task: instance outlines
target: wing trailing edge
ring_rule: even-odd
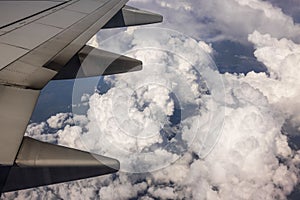
[[[150,24],[154,23],[158,23],[163,21],[163,16],[162,16],[158,14],[147,11],[142,10],[132,7],[128,6],[124,6],[115,16],[102,28],[114,28],[131,26],[140,25]]]
[[[14,166],[4,166],[0,167],[0,177],[7,173],[6,181],[2,185],[2,192],[6,192],[40,186],[75,180],[108,174],[116,172],[119,170],[120,164],[117,160],[110,158],[74,149],[70,148],[42,142],[25,136],[16,159]]]
[[[54,80],[69,79],[90,77],[104,75],[109,75],[130,72],[137,71],[142,69],[142,62],[139,60],[121,55],[94,48],[90,46],[86,45],[63,67],[61,69],[57,75],[52,79]]]

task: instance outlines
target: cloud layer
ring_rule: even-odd
[[[232,0],[226,1],[226,5],[222,0],[207,1],[203,0],[174,1],[170,0],[153,0],[149,1],[143,0],[134,0],[129,3],[140,7],[144,7],[159,12],[164,13],[165,22],[162,26],[166,25],[174,29],[179,30],[190,36],[208,41],[214,41],[218,40],[229,39],[234,41],[247,42],[247,35],[256,30],[262,33],[268,33],[275,37],[279,38],[286,37],[294,40],[300,42],[299,34],[300,26],[294,23],[293,19],[291,17],[284,14],[281,9],[274,6],[270,3],[266,1],[254,0]]]

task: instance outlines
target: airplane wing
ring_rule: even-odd
[[[90,0],[20,1],[0,1],[0,111],[0,125],[1,129],[0,138],[0,192],[5,192],[90,177],[116,172],[119,168],[119,162],[112,158],[92,154],[87,152],[38,141],[28,137],[23,136],[41,90],[50,80],[68,79],[121,73],[142,69],[142,62],[131,58],[100,50],[87,46],[86,42],[102,28],[111,28],[154,23],[162,21],[163,16],[124,5],[129,0]],[[91,58],[86,66],[81,65],[89,53]]]

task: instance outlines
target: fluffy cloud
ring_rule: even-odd
[[[57,115],[50,117],[47,121],[48,124],[50,128],[56,129],[60,129],[65,126],[66,123],[70,123],[71,122],[67,120],[70,120],[70,117],[68,113],[58,113]]]
[[[244,77],[228,74],[223,75],[224,88],[217,84],[209,84],[217,81],[219,75],[217,71],[205,69],[203,64],[202,78],[200,82],[205,80],[211,94],[203,94],[203,91],[190,88],[191,93],[202,94],[192,101],[190,96],[180,98],[182,106],[186,103],[194,103],[202,106],[198,114],[185,116],[180,123],[183,127],[182,132],[176,133],[182,135],[177,140],[188,140],[191,133],[198,133],[196,139],[192,140],[192,144],[175,163],[169,163],[169,166],[155,172],[135,174],[121,172],[114,176],[113,175],[53,186],[43,187],[35,190],[26,190],[18,193],[20,198],[37,198],[41,195],[77,198],[80,193],[103,199],[128,199],[138,197],[142,199],[163,199],[182,198],[205,199],[284,199],[298,181],[297,177],[299,160],[297,152],[292,151],[287,143],[287,137],[282,135],[281,128],[286,116],[281,109],[271,103],[269,97],[261,88],[267,87],[264,80],[260,86],[258,82],[251,82],[250,77],[260,78],[262,74],[250,74]],[[108,151],[115,153],[114,148],[141,153],[145,148],[162,142],[162,135],[159,134],[144,141],[142,137],[131,141],[127,134],[120,134],[120,128],[125,129],[126,133],[137,134],[138,132],[124,122],[119,120],[126,119],[138,122],[139,118],[130,118],[127,108],[136,108],[148,101],[149,112],[159,116],[156,120],[144,110],[137,110],[133,112],[140,112],[141,121],[149,120],[153,123],[164,122],[172,112],[169,108],[170,98],[169,93],[162,88],[157,88],[150,82],[140,90],[136,90],[136,94],[132,96],[133,91],[125,91],[135,84],[140,85],[146,78],[139,79],[138,73],[106,78],[106,80],[112,83],[112,88],[102,95],[97,93],[91,96],[89,101],[90,107],[86,119],[80,118],[85,122],[80,125],[73,125],[67,117],[61,120],[63,115],[55,115],[51,121],[55,121],[65,124],[69,124],[56,134],[58,143],[82,149],[81,143],[94,151],[107,155]],[[224,123],[221,135],[215,147],[205,158],[201,159],[201,147],[203,143],[201,136],[202,131],[209,129],[204,122],[201,127],[196,125],[200,123],[196,118],[206,121],[207,113],[213,112],[221,114],[225,107]],[[154,75],[171,81],[178,69],[186,80],[190,84],[194,84],[199,74],[191,77],[193,71],[184,63],[165,60],[165,53],[158,50],[152,52],[147,49],[146,54],[150,55],[163,62],[176,63],[174,71],[170,70],[167,63],[158,68],[166,73],[159,72]],[[165,38],[165,42],[172,50],[172,45],[187,47],[180,55],[186,54],[192,56],[188,51],[189,47],[195,48],[196,42],[192,42],[187,38],[182,38],[172,42],[168,41],[173,39],[174,35]],[[154,152],[158,159],[165,154],[170,155],[175,152],[168,148],[164,149],[156,148]],[[32,133],[44,128],[44,123],[30,126],[28,132]],[[135,166],[135,157],[128,156],[121,162],[128,161],[128,166]],[[137,44],[141,35],[137,29],[132,33],[133,39]],[[226,94],[226,98],[218,98],[214,94],[221,90]],[[190,58],[195,64],[208,58],[207,57]],[[157,130],[153,130],[144,123],[142,127],[154,134]],[[133,55],[145,55],[141,51],[134,51]],[[146,62],[144,72],[151,74]],[[254,33],[251,37],[265,37],[258,33]],[[107,147],[100,140],[107,141],[111,140]],[[135,103],[130,101],[129,97],[137,98]],[[268,43],[260,43],[262,48],[266,47]],[[147,61],[154,61],[149,55]],[[213,125],[213,132],[218,130]],[[175,94],[181,90],[174,89]],[[6,197],[14,196],[13,192]],[[143,164],[146,160],[138,160]],[[116,156],[120,156],[120,151],[118,151]],[[67,193],[63,188],[69,188]],[[179,80],[178,84],[185,84]],[[122,115],[124,106],[126,109]],[[46,192],[48,187],[52,188]],[[163,161],[168,163],[168,159]]]
[[[256,48],[255,55],[259,61],[263,62],[268,69],[269,74],[262,73],[258,74],[253,73],[249,73],[244,80],[260,90],[267,98],[270,103],[279,108],[281,112],[285,113],[295,127],[299,127],[300,123],[300,117],[299,113],[300,103],[299,98],[300,84],[299,77],[300,73],[298,67],[300,60],[300,45],[296,44],[292,41],[284,38],[282,39],[273,38],[268,34],[262,34],[256,31],[253,34],[249,35],[249,41],[253,42]]]
[[[268,33],[275,37],[281,38],[282,37],[293,39],[298,42],[300,41],[299,34],[298,35],[300,29],[299,25],[295,25],[292,18],[284,14],[281,9],[275,7],[270,3],[266,1],[254,0],[230,0],[225,3],[221,0],[205,1],[207,0],[190,0],[186,1],[158,0],[144,1],[146,0],[134,0],[129,3],[139,7],[143,7],[154,10],[158,12],[164,13],[165,24],[161,26],[169,26],[169,27],[183,32],[194,37],[212,41],[226,39],[243,42],[247,42],[247,35],[256,30],[260,31],[262,33]],[[176,15],[173,14],[175,11]]]
[[[299,23],[300,21],[300,9],[299,5],[300,5],[298,0],[287,0],[283,1],[279,0],[267,0],[270,2],[274,5],[278,6],[278,7],[282,8],[283,12],[287,14],[288,15],[292,16],[297,23]]]
[[[218,115],[220,111],[210,112],[205,107],[215,108],[210,103],[213,99],[223,98],[223,86],[218,73],[214,71],[215,66],[207,52],[212,52],[211,47],[202,42],[197,42],[178,33],[173,31],[158,29],[138,29],[134,28],[118,35],[101,45],[101,48],[111,51],[120,53],[143,60],[144,66],[143,71],[104,78],[113,87],[103,94],[95,94],[91,96],[88,117],[90,121],[87,127],[89,132],[83,135],[82,140],[97,153],[117,158],[121,162],[122,170],[133,172],[146,172],[161,168],[178,159],[179,155],[197,140],[195,147],[201,156],[205,156],[214,144],[218,135],[218,131],[214,134],[210,134],[212,127],[209,121],[214,119],[214,115]],[[121,53],[125,44],[116,45],[116,40],[129,42],[133,48]],[[222,121],[216,121],[213,128],[220,129]],[[195,138],[196,133],[200,131],[200,126],[202,131],[198,138]],[[210,75],[210,81],[203,76]],[[215,88],[206,85],[215,84]],[[175,123],[173,118],[179,118]],[[198,118],[201,113],[202,119]],[[142,39],[147,36],[147,40]]]

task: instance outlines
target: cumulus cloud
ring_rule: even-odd
[[[299,23],[300,21],[300,6],[299,8],[300,2],[297,0],[287,0],[283,1],[277,0],[267,0],[270,2],[274,5],[278,6],[278,7],[282,8],[283,12],[287,14],[288,15],[292,16],[297,23]]]
[[[171,30],[151,29],[131,29],[115,37],[109,42],[103,43],[100,47],[110,51],[122,53],[123,45],[115,45],[116,40],[125,41],[134,47],[124,53],[129,56],[144,60],[144,70],[138,72],[104,78],[113,87],[103,94],[95,94],[91,96],[88,117],[90,121],[87,127],[89,132],[83,135],[82,140],[97,153],[117,158],[121,162],[122,170],[133,172],[143,172],[155,170],[175,161],[186,148],[192,144],[198,129],[202,126],[203,132],[197,146],[199,152],[202,145],[201,156],[205,155],[213,146],[217,134],[209,134],[211,124],[207,123],[213,115],[206,110],[204,101],[211,101],[208,92],[214,97],[222,96],[222,83],[217,72],[211,73],[216,69],[207,53],[212,48],[202,42],[197,42]],[[209,74],[213,80],[207,81],[199,75],[201,70],[204,75]],[[211,83],[219,86],[211,89],[207,85]],[[178,117],[177,121],[182,119],[182,123],[171,121]],[[202,113],[201,121],[197,116]],[[220,124],[216,123],[217,130]],[[146,36],[147,40],[142,39]]]
[[[65,113],[59,113],[54,116],[50,117],[47,121],[48,124],[50,128],[57,129],[61,129],[66,123],[70,123],[71,122],[67,120],[70,120],[70,116],[69,115],[71,114]]]
[[[149,1],[141,0],[134,0],[129,3],[139,7],[143,7],[154,10],[158,12],[164,13],[165,24],[161,25],[162,27],[168,26],[177,30],[180,26],[180,31],[191,36],[209,41],[213,41],[227,39],[243,42],[243,43],[247,42],[247,35],[256,30],[260,31],[262,33],[268,33],[275,37],[281,38],[286,37],[299,42],[300,39],[298,34],[300,29],[299,25],[295,25],[292,17],[285,15],[280,8],[274,6],[270,3],[266,1],[254,0],[230,0],[225,3],[221,0],[215,0],[211,1],[201,0],[176,1],[168,0],[153,0]],[[175,11],[176,15],[173,14]]]
[[[249,35],[249,41],[253,42],[256,48],[255,53],[256,58],[265,64],[268,70],[269,74],[262,73],[256,74],[252,72],[247,75],[244,80],[260,90],[267,98],[270,103],[279,108],[281,112],[285,113],[291,121],[293,125],[299,128],[300,122],[299,108],[300,108],[299,94],[300,89],[299,72],[298,66],[300,62],[300,45],[296,44],[292,41],[284,38],[283,39],[279,39],[272,37],[268,34],[262,34],[256,31],[253,34]]]
[[[44,193],[46,186],[35,190],[25,190],[18,196],[23,198],[43,195],[65,197],[71,198],[79,195],[79,191],[89,196],[104,199],[128,199],[132,198],[151,199],[159,198],[164,199],[182,198],[209,199],[285,199],[298,181],[297,177],[299,160],[297,152],[292,151],[287,143],[287,137],[282,135],[281,128],[285,118],[284,113],[270,102],[269,95],[260,89],[266,86],[264,81],[258,88],[259,82],[250,82],[250,77],[255,75],[258,80],[262,74],[251,74],[244,77],[228,74],[224,74],[223,79],[225,85],[223,89],[226,94],[226,98],[220,98],[212,99],[213,93],[220,90],[220,85],[209,84],[216,80],[211,80],[206,82],[212,94],[203,95],[201,91],[190,89],[200,95],[198,103],[203,106],[197,115],[189,115],[181,122],[183,127],[188,124],[180,133],[184,141],[194,131],[201,136],[201,130],[205,130],[205,124],[199,127],[195,126],[195,116],[205,121],[206,113],[213,111],[220,113],[225,107],[224,124],[221,135],[217,144],[207,157],[200,159],[201,151],[201,137],[193,141],[193,145],[186,149],[177,161],[162,169],[155,172],[135,174],[121,172],[114,176],[113,175],[75,182],[51,186],[51,192]],[[126,102],[123,106],[132,107],[144,102],[131,103],[129,99],[122,101],[122,98],[131,97],[126,90],[130,85],[141,81],[137,72],[131,79],[125,78],[130,75],[106,78],[114,85],[106,94],[93,94],[89,100],[90,108],[86,117],[88,119],[81,118],[84,122],[81,126],[72,124],[65,126],[63,130],[57,132],[58,138],[58,143],[79,148],[84,148],[77,142],[83,142],[85,146],[105,154],[112,148],[126,148],[130,152],[132,147],[136,152],[138,148],[161,143],[161,135],[145,141],[148,143],[137,144],[138,140],[131,142],[123,135],[118,133],[120,127],[116,126],[112,120],[115,114],[123,116],[114,120],[128,119],[128,113],[122,114],[122,106],[114,107],[113,101]],[[142,88],[141,92],[137,90],[136,98],[140,101],[150,101],[148,105],[150,112],[162,112],[162,116],[166,117],[172,113],[168,108],[171,101],[167,98],[169,94],[160,89],[158,93],[151,91],[148,96],[147,91],[157,88]],[[99,141],[105,137],[99,138],[99,134],[109,130],[109,135],[114,142],[119,142],[117,146],[113,147],[111,142],[108,148]],[[196,47],[188,38],[171,42],[165,41],[172,50],[172,45]],[[201,73],[204,78],[215,78],[219,76],[217,71],[211,70]],[[53,116],[51,121],[56,121],[66,125],[71,122],[65,118],[61,121],[62,115]],[[176,62],[175,67],[183,74],[193,72]],[[146,53],[152,55],[161,62],[166,61],[164,53]],[[28,133],[43,129],[44,124],[30,126]],[[154,151],[159,157],[166,153],[172,154],[171,149],[160,150]],[[144,120],[153,120],[152,116],[140,111]],[[191,102],[191,98],[188,96],[180,103]],[[165,73],[159,73],[155,75],[167,76],[168,70],[163,69]],[[136,42],[143,35],[133,34]],[[194,58],[194,62],[205,59],[205,57]],[[136,133],[131,128],[127,133]],[[160,94],[162,98],[158,100],[156,94]],[[257,33],[253,33],[257,36],[265,37]],[[165,118],[161,118],[157,121],[165,121]],[[134,55],[143,53],[136,51]],[[133,159],[129,157],[125,158],[129,161]],[[70,188],[67,192],[62,188]],[[146,122],[143,127],[148,129]],[[125,129],[132,127],[120,126]],[[195,83],[192,78],[189,83]],[[155,108],[150,108],[152,103]],[[149,73],[146,67],[145,72]],[[148,59],[153,61],[150,56]],[[158,131],[149,129],[154,132]]]

